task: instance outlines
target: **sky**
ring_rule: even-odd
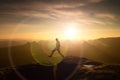
[[[70,27],[74,27],[76,30],[74,31],[78,32],[74,35],[77,40],[79,40],[83,39],[84,40],[89,39],[93,39],[109,37],[120,37],[120,9],[119,11],[120,5],[120,0],[0,0],[0,39],[12,39],[10,38],[17,39],[34,39],[47,40],[52,39],[56,37],[63,39],[67,39],[66,32]],[[72,37],[72,34],[69,34],[69,39],[71,35]]]

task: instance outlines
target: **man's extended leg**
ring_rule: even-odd
[[[55,49],[53,49],[52,52],[49,57],[52,57],[53,53],[57,50]]]

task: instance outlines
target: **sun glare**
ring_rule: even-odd
[[[77,27],[75,23],[71,23],[67,25],[67,27],[64,32],[64,35],[66,39],[71,39],[69,40],[73,39],[72,40],[77,38],[78,32],[77,28],[75,27]]]
[[[68,28],[65,33],[66,36],[70,38],[73,38],[76,34],[76,29],[74,28]]]

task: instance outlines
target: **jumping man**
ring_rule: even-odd
[[[65,57],[61,54],[60,47],[60,40],[59,42],[58,38],[56,38],[56,46],[52,51],[52,52],[49,57],[53,57],[52,56],[55,51],[59,51],[58,52],[62,57]]]

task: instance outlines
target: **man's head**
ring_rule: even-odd
[[[56,41],[58,41],[58,38],[56,38]]]

